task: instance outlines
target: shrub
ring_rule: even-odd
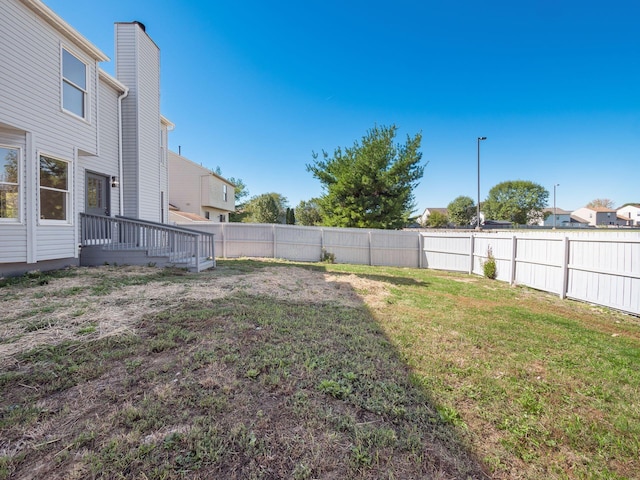
[[[321,261],[325,263],[334,264],[335,262],[335,254],[327,251],[325,248],[322,248],[321,255]]]
[[[491,247],[487,248],[487,259],[483,263],[483,268],[484,276],[490,279],[495,279],[497,276],[497,269],[495,257],[493,255]]]

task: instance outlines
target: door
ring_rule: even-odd
[[[87,172],[86,177],[85,213],[97,215],[110,215],[109,206],[109,177]]]
[[[109,207],[110,203],[109,192],[110,185],[108,177],[89,172],[86,172],[85,191],[85,213],[95,215],[105,216],[110,216]],[[89,245],[105,244],[110,242],[111,234],[111,222],[99,219],[87,219],[83,224],[82,241]]]

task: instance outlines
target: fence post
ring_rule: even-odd
[[[369,263],[370,267],[373,263],[372,262],[372,233],[370,230],[368,233],[369,255]]]
[[[562,276],[562,282],[560,294],[560,298],[562,299],[566,298],[568,287],[568,278],[570,246],[569,238],[566,235],[563,239],[563,253]]]
[[[276,224],[273,224],[272,233],[273,231],[273,257],[275,260],[276,256],[277,249],[276,230]]]
[[[202,255],[201,250],[200,239],[201,241],[201,235],[197,234],[194,238],[195,242],[195,267],[197,272],[201,272],[200,264],[200,260]]]
[[[517,241],[517,237],[513,234],[512,239],[511,260],[510,285],[513,285],[515,280],[516,268]]]
[[[321,228],[321,237],[320,248],[321,246],[320,259],[321,261],[325,259],[323,259],[324,245],[324,230],[325,229]]]
[[[475,238],[475,234],[471,233],[473,234],[470,234],[470,253],[469,274],[473,274],[474,260],[474,250]]]
[[[423,250],[424,246],[423,242],[424,240],[423,236],[419,231],[418,234],[418,268],[423,268]]]
[[[225,223],[222,223],[221,229],[222,241],[222,257],[225,258],[226,258],[226,240]]]

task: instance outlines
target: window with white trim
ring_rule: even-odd
[[[226,202],[227,202],[228,198],[228,194],[227,185],[223,185],[223,201]]]
[[[40,186],[39,190],[40,198],[40,220],[68,221],[69,216],[68,210],[69,206],[69,163],[65,161],[60,160],[43,155],[40,155],[39,182]]]
[[[64,48],[62,50],[62,106],[64,110],[74,114],[82,118],[86,118],[87,88],[87,65],[80,60]]]
[[[17,221],[19,218],[19,182],[20,160],[20,151],[18,148],[0,145],[0,221],[7,220]]]

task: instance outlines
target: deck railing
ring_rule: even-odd
[[[169,262],[197,268],[203,259],[208,259],[215,262],[214,245],[214,234],[143,220],[119,216],[113,217],[81,213],[81,246],[101,246],[103,250],[115,251],[120,250],[144,250],[148,256],[167,256]]]

